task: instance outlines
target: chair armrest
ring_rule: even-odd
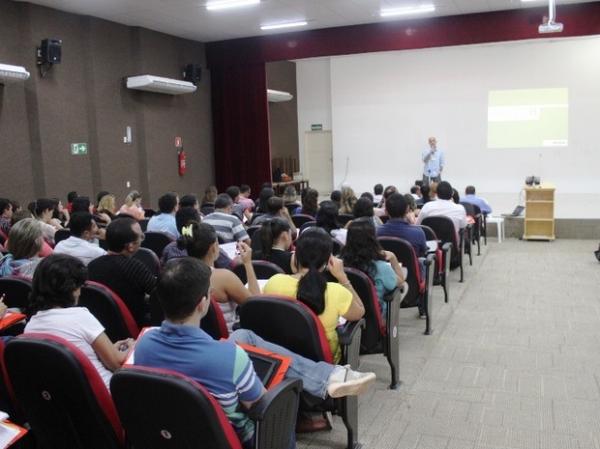
[[[402,286],[398,287],[384,295],[383,300],[385,302],[388,304],[388,308],[391,307],[399,307],[408,292],[408,285],[405,281]]]
[[[263,421],[268,418],[270,410],[277,406],[279,402],[283,400],[287,401],[290,399],[285,397],[287,392],[293,392],[296,396],[299,395],[302,390],[302,381],[298,379],[284,379],[284,380],[271,389],[267,390],[265,394],[248,410],[248,415],[253,421],[258,422]],[[293,400],[289,402],[293,405]]]
[[[357,334],[360,338],[360,330],[365,327],[365,323],[364,319],[361,319],[357,321],[348,321],[342,326],[337,327],[337,332],[340,345],[345,346],[351,345]]]
[[[446,242],[442,247],[442,251],[447,253],[447,252],[451,251],[452,247],[452,243],[450,242]]]
[[[299,405],[299,395],[302,390],[302,381],[298,379],[286,379],[265,393],[261,399],[252,406],[248,412],[248,416],[255,422],[256,426],[254,440],[254,446],[256,449],[279,448],[284,448],[288,447],[295,430],[297,412]]]

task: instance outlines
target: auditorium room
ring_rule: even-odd
[[[600,449],[600,125],[600,0],[0,0],[0,449]]]

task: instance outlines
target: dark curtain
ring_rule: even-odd
[[[217,188],[222,191],[231,185],[249,184],[254,195],[258,195],[262,183],[271,181],[271,173],[268,105],[266,93],[266,70],[264,62],[258,64],[211,68],[213,130],[214,134],[215,169]]]

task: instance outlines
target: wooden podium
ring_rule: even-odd
[[[523,240],[555,240],[554,206],[554,201],[555,189],[553,185],[547,184],[542,184],[538,186],[525,187],[525,214],[524,231]]]

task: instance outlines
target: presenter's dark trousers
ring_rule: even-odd
[[[436,176],[434,177],[430,177],[426,175],[423,175],[423,185],[428,185],[430,182],[434,182],[439,183],[441,180],[441,175]]]

